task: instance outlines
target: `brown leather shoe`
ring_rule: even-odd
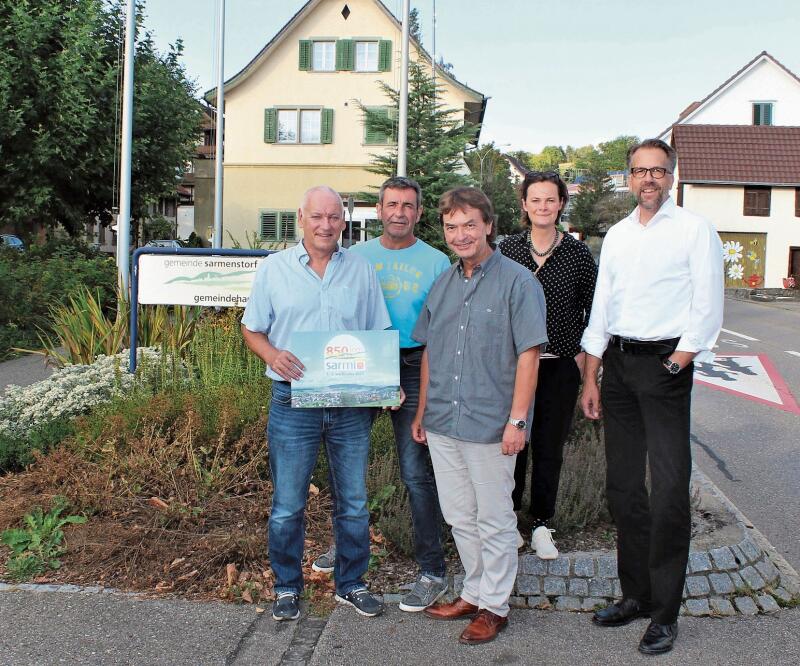
[[[478,606],[470,603],[459,597],[454,602],[438,604],[426,608],[423,612],[428,617],[439,620],[455,620],[463,618],[471,618],[475,617],[479,610]]]
[[[492,641],[496,638],[499,632],[506,628],[508,624],[508,618],[497,615],[485,609],[480,609],[477,616],[470,623],[460,636],[459,641],[465,644],[480,644]]]

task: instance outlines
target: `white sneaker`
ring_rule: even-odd
[[[540,559],[547,560],[556,559],[559,554],[551,535],[555,530],[550,529],[545,526],[540,526],[533,531],[532,538],[532,548]]]
[[[525,543],[524,539],[518,529],[517,532],[517,550],[518,550],[524,547]]]

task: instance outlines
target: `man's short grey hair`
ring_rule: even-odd
[[[407,189],[412,189],[416,192],[417,208],[421,207],[422,199],[422,193],[420,185],[414,180],[406,177],[396,176],[388,179],[382,184],[379,193],[379,204],[383,204],[384,193],[388,189],[398,189],[402,190]]]
[[[329,186],[325,185],[320,185],[308,188],[303,195],[300,206],[301,209],[306,209],[310,196],[317,192],[325,192],[330,194],[338,199],[340,206],[344,207],[344,206],[340,193]]]
[[[627,165],[630,170],[633,155],[639,150],[643,148],[656,148],[661,150],[666,154],[670,164],[670,170],[674,173],[677,165],[678,155],[676,150],[670,145],[659,139],[646,139],[630,147],[627,152]]]

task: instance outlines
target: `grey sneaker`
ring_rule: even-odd
[[[279,593],[273,604],[272,611],[272,618],[277,621],[292,620],[298,619],[300,615],[299,604],[299,595],[293,592]]]
[[[373,595],[365,588],[357,588],[342,596],[335,594],[335,601],[353,606],[358,613],[364,616],[373,617],[381,614],[384,609],[384,605],[377,597]]]
[[[423,610],[437,601],[447,592],[448,587],[446,579],[442,578],[438,578],[424,574],[419,574],[410,592],[403,597],[399,605],[400,610],[410,612],[418,612]]]
[[[311,565],[314,571],[325,573],[332,573],[334,570],[336,555],[336,549],[335,544],[331,544],[329,550],[317,557]]]

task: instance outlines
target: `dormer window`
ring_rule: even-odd
[[[753,102],[753,125],[766,125],[768,126],[773,124],[773,102]]]

